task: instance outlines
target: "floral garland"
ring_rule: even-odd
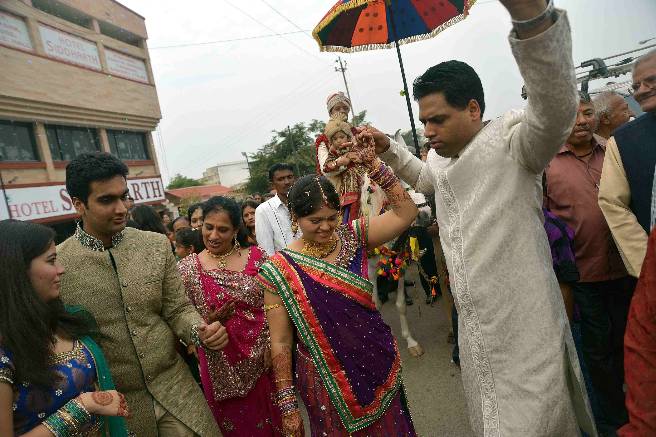
[[[380,255],[380,258],[377,264],[377,274],[385,278],[390,278],[397,281],[401,276],[402,277],[409,264],[411,254],[407,247],[403,249],[400,253],[392,250],[385,246],[380,247],[375,249],[376,255]]]

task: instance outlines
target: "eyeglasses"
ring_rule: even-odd
[[[656,88],[656,75],[651,75],[653,76],[649,76],[641,81],[635,82],[628,88],[628,93],[633,94],[639,90],[643,84],[644,84],[646,88],[652,89]]]

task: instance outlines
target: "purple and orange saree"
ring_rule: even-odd
[[[339,257],[345,266],[336,265],[287,249],[276,254],[261,267],[258,279],[266,289],[280,296],[297,330],[301,342],[297,358],[298,388],[308,410],[313,435],[384,435],[415,436],[414,430],[409,413],[402,400],[401,362],[396,340],[374,305],[371,294],[373,286],[367,279],[365,220],[354,221],[355,226],[343,225],[337,230],[343,246]]]

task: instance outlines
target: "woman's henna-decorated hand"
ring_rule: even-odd
[[[108,416],[115,416],[130,417],[128,406],[124,395],[114,390],[108,390],[106,391],[97,391],[82,393],[78,398],[82,403],[89,413],[97,415]]]
[[[291,346],[285,345],[281,347],[282,350],[277,355],[272,358],[272,367],[277,389],[280,390],[293,385],[292,374],[292,355]]]
[[[303,421],[299,409],[282,417],[283,432],[285,436],[301,437],[305,437]]]
[[[210,324],[214,322],[219,321],[223,325],[234,315],[236,303],[234,300],[230,300],[222,306],[217,310],[214,306],[210,306],[210,311],[207,317],[207,323]]]

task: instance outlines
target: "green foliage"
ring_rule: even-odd
[[[359,126],[367,123],[366,119],[366,115],[367,111],[365,110],[360,112],[353,117],[352,124],[354,126]]]
[[[174,189],[187,187],[198,186],[202,185],[200,181],[182,175],[178,173],[171,180],[166,189]]]
[[[268,178],[268,170],[274,163],[288,163],[295,167],[295,172],[298,177],[316,172],[316,155],[315,138],[324,132],[325,122],[315,119],[305,123],[298,123],[282,130],[274,130],[270,141],[253,154],[249,154],[250,171],[251,175],[246,187],[246,193],[265,192],[270,191],[270,184]],[[362,111],[356,117],[357,125],[365,123],[366,111]]]

